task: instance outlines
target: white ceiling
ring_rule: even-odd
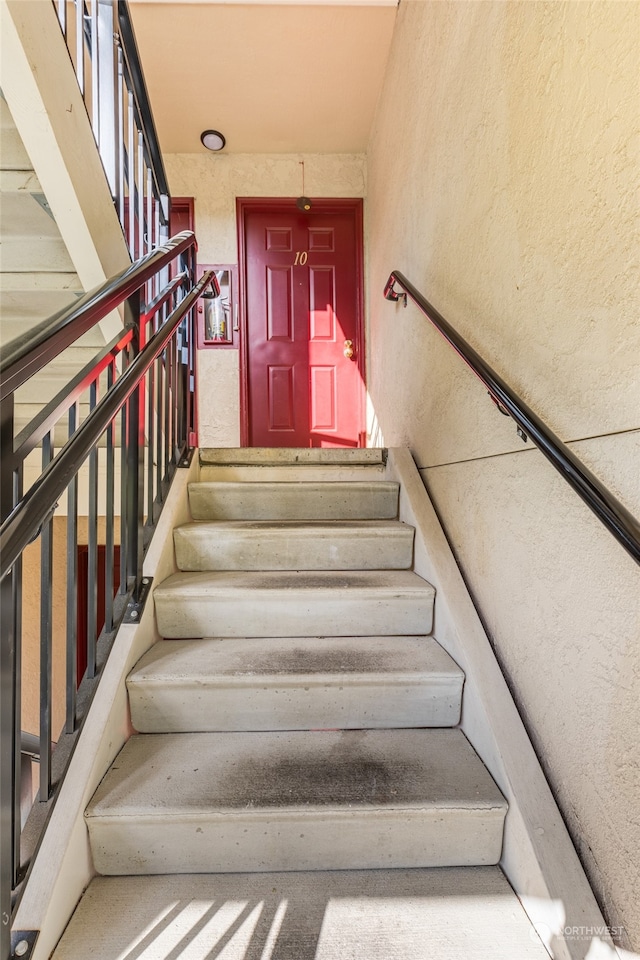
[[[384,73],[396,14],[396,0],[331,0],[327,3],[287,0],[274,4],[269,0],[210,2],[203,0],[188,3],[165,0],[130,0],[130,8],[162,150],[168,153],[196,153],[202,150],[199,133],[211,127],[222,132],[227,140],[226,153],[357,153],[365,150]]]

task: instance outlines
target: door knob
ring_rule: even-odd
[[[345,339],[344,344],[344,348],[343,353],[346,358],[352,360],[354,359],[354,349],[353,340],[349,339]]]

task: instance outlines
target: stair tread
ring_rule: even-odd
[[[308,594],[318,599],[322,593],[331,595],[332,600],[351,596],[355,593],[376,595],[380,597],[395,597],[409,595],[430,597],[435,594],[434,588],[426,581],[411,571],[305,571],[226,571],[182,572],[171,575],[157,587],[154,596],[166,600],[176,597],[204,596],[211,597],[218,595],[228,600],[232,593],[250,593],[254,604],[264,597],[272,597],[276,591],[295,591],[297,595]]]
[[[90,882],[51,960],[87,960],[87,931],[91,931],[92,960],[108,960],[129,955],[134,944],[151,960],[177,955],[188,939],[188,960],[201,960],[228,953],[230,933],[238,949],[229,958],[276,957],[280,960],[386,960],[403,957],[418,960],[520,960],[548,960],[548,955],[516,896],[498,867],[462,867],[443,869],[384,870],[120,877],[97,877]]]
[[[127,680],[133,726],[140,732],[234,731],[385,728],[450,727],[459,722],[464,674],[432,637],[368,637],[237,638],[159,641],[142,657]]]
[[[147,734],[130,737],[98,788],[85,814],[89,820],[135,818],[172,820],[205,819],[234,816],[276,820],[295,812],[297,816],[353,815],[355,811],[384,814],[388,810],[454,809],[458,811],[491,810],[503,815],[507,804],[482,763],[460,730],[426,730],[339,731],[240,733]]]
[[[409,570],[333,571],[269,570],[258,571],[183,572],[172,575],[155,589],[154,598],[159,634],[165,638],[297,636],[345,636],[379,634],[406,635],[431,633],[435,588]]]
[[[346,678],[351,683],[369,683],[376,677],[395,678],[396,682],[413,682],[462,679],[465,674],[434,639],[426,637],[381,637],[257,638],[210,638],[190,640],[160,640],[143,656],[129,676],[127,684],[181,684],[189,680],[202,684],[217,681],[254,684],[272,678],[294,685],[303,682],[325,683]]]
[[[313,465],[329,463],[350,465],[357,464],[379,464],[385,461],[385,450],[381,448],[276,448],[244,447],[240,448],[200,448],[200,464],[242,465],[292,465],[301,466],[307,464]]]

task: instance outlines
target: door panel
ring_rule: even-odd
[[[337,427],[336,410],[336,392],[337,372],[335,367],[321,366],[310,367],[311,405],[311,427],[312,431],[322,432],[335,431]]]
[[[346,202],[344,208],[336,201],[315,201],[311,213],[298,212],[293,201],[240,201],[241,243],[244,259],[246,325],[244,362],[247,381],[247,429],[249,446],[358,446],[363,438],[363,384],[361,359],[361,227],[359,202]],[[344,356],[345,340],[353,340],[355,352],[353,361]]]
[[[292,271],[290,267],[279,267],[267,266],[267,300],[266,304],[267,324],[267,340],[272,341],[276,340],[292,342],[293,338],[293,282]]]
[[[295,430],[294,393],[294,371],[292,367],[284,366],[268,366],[267,371],[268,395],[268,428],[270,432],[289,431]]]

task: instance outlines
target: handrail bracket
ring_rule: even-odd
[[[403,301],[404,307],[406,308],[408,304],[407,297],[407,293],[404,291],[399,291],[395,290],[396,278],[394,274],[391,274],[384,289],[384,296],[386,300],[393,302]]]

